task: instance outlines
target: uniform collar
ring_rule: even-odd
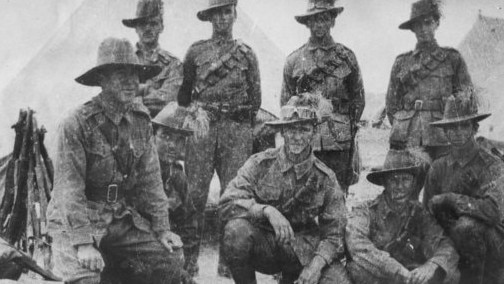
[[[412,206],[412,202],[408,202],[405,207],[404,209],[399,212],[398,212],[391,207],[390,206],[387,201],[385,197],[384,193],[382,193],[375,199],[371,205],[371,207],[375,207],[378,215],[381,215],[385,217],[392,216],[398,216],[403,217],[409,214],[411,206]]]
[[[423,42],[417,43],[414,51],[413,52],[414,55],[416,55],[422,52],[427,52],[431,53],[435,51],[439,46],[436,40],[435,40],[431,42]]]
[[[220,45],[223,44],[233,41],[233,35],[231,34],[223,36],[224,35],[217,34],[213,34],[211,40],[215,43]]]
[[[308,44],[308,48],[310,51],[318,49],[323,49],[327,51],[328,50],[333,48],[336,44],[332,37],[331,36],[327,36],[321,43],[319,42],[314,42],[316,41],[312,38],[309,39]]]
[[[309,157],[301,163],[295,164],[287,158],[285,151],[286,151],[285,147],[283,145],[279,152],[278,159],[280,167],[280,172],[284,173],[288,171],[292,168],[293,168],[295,173],[298,180],[300,179],[307,173],[312,169],[315,159],[315,157],[312,151]]]
[[[179,170],[183,172],[185,172],[184,166],[184,162],[182,160],[178,160],[174,162],[170,163],[162,160],[160,158],[160,163],[162,171],[162,177],[163,181],[166,181],[171,175],[175,170]]]
[[[159,54],[161,49],[160,48],[159,44],[148,54],[149,53],[145,51],[140,43],[137,43],[136,46],[137,50],[136,51],[136,55],[140,58],[142,58],[150,62],[155,63],[159,60]]]
[[[448,165],[452,167],[456,162],[461,168],[465,167],[468,163],[474,159],[479,152],[479,146],[474,142],[472,142],[474,146],[467,149],[466,154],[460,157],[455,157],[451,151],[449,155],[448,156]]]
[[[125,105],[112,100],[107,96],[102,93],[97,96],[93,98],[93,101],[103,110],[105,115],[116,125],[119,125],[123,117],[131,123],[131,114],[133,107],[133,103]]]

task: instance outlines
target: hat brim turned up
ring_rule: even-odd
[[[124,26],[131,28],[135,28],[140,24],[144,23],[149,19],[155,17],[156,17],[156,15],[154,16],[148,16],[131,19],[123,19],[122,22]]]
[[[210,21],[211,13],[214,10],[223,7],[232,5],[236,5],[237,4],[229,3],[225,3],[221,4],[215,5],[209,8],[202,10],[197,13],[197,18],[201,21]]]
[[[333,7],[333,8],[322,10],[318,10],[305,13],[307,14],[299,15],[294,17],[298,23],[299,22],[301,24],[306,24],[307,20],[308,19],[313,16],[319,14],[323,13],[327,13],[327,12],[331,14],[335,17],[344,11],[344,7]]]
[[[109,63],[97,66],[91,69],[75,79],[79,83],[83,85],[90,86],[100,86],[100,77],[106,72],[117,69],[125,67],[133,67],[136,71],[139,77],[140,83],[143,83],[149,79],[154,77],[159,74],[162,70],[162,68],[158,66],[152,66],[136,64],[116,63]]]
[[[413,166],[415,167],[408,167],[392,169],[375,171],[374,172],[370,172],[366,177],[368,181],[376,185],[383,186],[384,184],[384,178],[388,175],[394,173],[401,172],[410,173],[414,175],[414,176],[418,176],[421,172],[422,171],[422,167],[418,166]]]
[[[295,124],[308,123],[316,124],[319,121],[315,118],[311,118],[313,119],[304,119],[288,120],[286,121],[282,120],[278,120],[267,122],[265,122],[265,124],[272,127],[279,128],[284,126],[295,125]]]
[[[490,113],[486,113],[484,114],[477,114],[466,116],[460,116],[462,117],[444,119],[434,122],[430,123],[431,126],[436,127],[444,127],[459,123],[461,122],[468,121],[478,122],[483,120],[487,118],[491,115]]]

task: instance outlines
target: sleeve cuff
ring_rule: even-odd
[[[170,226],[169,217],[168,215],[162,215],[160,216],[153,216],[152,220],[152,224],[151,227],[153,231],[157,233],[170,230]]]
[[[315,253],[317,255],[318,255],[324,259],[328,265],[332,263],[337,254],[337,250],[335,246],[331,244],[326,241],[321,241]]]
[[[249,211],[251,215],[254,219],[260,219],[264,217],[264,209],[270,205],[259,204],[255,204],[250,207]]]
[[[71,242],[73,246],[85,245],[89,244],[93,244],[96,242],[95,241],[92,235],[89,231],[75,231],[71,233],[69,233],[69,234]]]

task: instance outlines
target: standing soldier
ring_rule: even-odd
[[[429,207],[439,223],[453,240],[461,258],[459,265],[461,272],[461,284],[504,283],[504,163],[498,157],[491,154],[478,145],[474,137],[478,128],[478,122],[486,118],[491,114],[479,114],[474,97],[462,93],[455,97],[451,96],[447,101],[443,119],[430,124],[445,132],[451,146],[449,153],[433,162],[426,181],[424,196],[424,205]]]
[[[161,73],[141,84],[139,92],[144,104],[149,110],[151,117],[154,117],[169,101],[175,101],[182,82],[183,71],[180,60],[167,51],[162,49],[159,45],[159,37],[164,28],[163,21],[163,4],[162,0],[140,0],[137,6],[136,18],[132,19],[126,19],[122,21],[124,25],[130,28],[134,28],[139,37],[139,41],[136,46],[136,53],[141,64],[158,66],[162,68]]]
[[[332,111],[331,107],[325,109],[321,106],[331,104],[307,94],[291,98],[281,110],[281,119],[266,123],[280,130],[285,140],[284,146],[255,154],[240,168],[236,177],[231,181],[221,199],[219,209],[223,220],[227,221],[224,231],[224,252],[231,269],[234,281],[238,284],[256,283],[255,271],[267,274],[282,273],[281,284],[296,283],[300,284],[329,283],[346,284],[350,281],[342,263],[344,256],[344,233],[346,222],[346,209],[344,192],[340,189],[334,173],[314,155],[311,144],[318,130],[317,125],[320,119]]]
[[[441,119],[445,101],[447,97],[472,86],[471,80],[465,63],[459,52],[452,48],[441,47],[436,43],[435,32],[439,26],[441,14],[439,6],[439,0],[420,0],[412,5],[412,9],[410,19],[398,27],[402,29],[409,30],[416,34],[417,42],[416,48],[412,51],[402,54],[397,57],[393,66],[386,98],[386,112],[392,127],[390,139],[391,148],[400,149],[407,147],[420,147],[429,154],[432,160],[436,159],[446,151],[447,141],[446,136],[440,128],[430,127],[429,123]]]
[[[189,49],[184,60],[184,80],[178,96],[180,106],[187,106],[191,103],[208,112],[211,120],[209,133],[205,138],[197,140],[191,139],[188,146],[187,157],[187,174],[189,182],[189,190],[193,197],[193,201],[198,212],[198,222],[200,238],[203,228],[203,217],[209,191],[209,186],[215,170],[220,179],[221,189],[221,194],[227,185],[252,152],[252,128],[253,120],[261,104],[260,78],[257,59],[251,48],[240,40],[233,39],[232,29],[237,17],[236,6],[238,0],[209,0],[209,7],[196,14],[201,21],[210,21],[214,30],[211,39],[196,42]],[[224,275],[223,265],[219,265],[219,274]]]
[[[186,147],[186,142],[189,137],[193,136],[194,131],[190,126],[196,125],[190,113],[184,108],[178,106],[176,102],[171,102],[152,120],[157,149],[159,156],[162,177],[164,188],[170,204],[170,223],[174,232],[181,236],[183,243],[185,261],[184,268],[192,277],[195,274],[196,262],[194,250],[197,248],[198,241],[196,233],[197,227],[195,216],[196,211],[193,204],[191,196],[189,195],[186,174],[184,168],[184,162]]]
[[[90,101],[79,107],[63,120],[60,126],[55,163],[54,187],[48,209],[48,230],[53,238],[55,272],[63,276],[65,283],[99,283],[108,277],[116,278],[125,283],[180,283],[182,271],[182,243],[179,236],[170,231],[168,201],[163,189],[157,153],[147,108],[134,100],[139,84],[155,76],[161,71],[161,67],[141,65],[134,53],[133,46],[125,39],[110,38],[103,41],[98,49],[98,64],[75,80],[85,86],[101,86],[102,92]]]
[[[283,85],[280,104],[284,105],[292,96],[306,91],[313,92],[319,92],[333,103],[333,114],[326,124],[321,125],[320,137],[316,138],[313,145],[316,156],[335,172],[339,183],[343,190],[348,194],[348,187],[358,181],[358,169],[353,161],[358,161],[358,152],[355,148],[356,123],[360,120],[365,104],[364,90],[360,70],[354,53],[343,45],[334,41],[330,34],[330,30],[335,24],[336,17],[343,11],[344,7],[335,7],[335,0],[309,0],[307,13],[295,17],[298,22],[307,26],[310,30],[311,36],[309,42],[288,56],[284,69]]]

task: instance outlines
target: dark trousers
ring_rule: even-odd
[[[169,253],[157,240],[151,233],[142,231],[133,226],[130,217],[112,221],[107,233],[99,244],[95,244],[105,261],[105,268],[103,272],[89,270],[81,266],[77,259],[77,249],[73,246],[67,234],[53,234],[53,254],[55,266],[55,274],[63,276],[66,283],[92,284],[103,283],[170,283],[174,284],[189,283],[190,279],[183,269],[183,254],[181,249],[176,249],[173,253]]]
[[[255,271],[271,275],[279,273],[282,273],[281,284],[295,283],[303,269],[292,247],[279,244],[275,241],[274,233],[251,224],[248,220],[242,219],[235,219],[229,221],[226,225],[224,231],[224,255],[232,273],[235,283],[240,284],[247,284],[256,283]],[[333,262],[332,264],[324,268],[319,283],[330,283],[349,284],[351,283],[345,270],[342,264],[338,262]]]
[[[339,151],[331,150],[329,151],[314,151],[315,156],[319,159],[335,173],[339,184],[343,191],[348,195],[349,186],[358,182],[360,169],[355,168],[360,164],[353,159],[358,159],[358,157],[352,157],[352,160],[349,164],[350,154],[350,150],[345,150]],[[354,152],[358,153],[357,147]],[[348,167],[350,163],[350,169]]]

